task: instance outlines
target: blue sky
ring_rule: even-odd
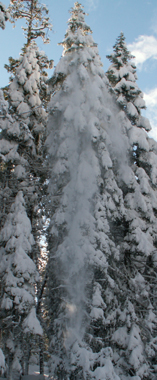
[[[151,135],[157,140],[157,0],[82,0],[81,3],[84,7],[84,9],[89,15],[86,19],[87,24],[89,24],[93,32],[93,37],[96,43],[98,43],[99,53],[106,72],[110,64],[105,55],[110,53],[118,35],[123,31],[126,38],[126,42],[130,51],[136,56],[135,63],[137,67],[138,83],[140,89],[144,92],[147,108],[145,115],[150,119],[152,126],[152,130]],[[49,45],[43,45],[40,39],[37,42],[40,49],[45,51],[49,58],[54,60],[55,66],[58,62],[62,53],[62,47],[57,44],[63,40],[67,27],[67,21],[69,17],[68,11],[74,4],[74,0],[42,0],[49,7],[49,14],[53,24],[53,30],[50,34],[51,41]],[[8,62],[9,55],[17,59],[24,43],[23,31],[21,30],[22,21],[18,21],[14,30],[8,21],[4,31],[0,29],[0,86],[5,86],[8,82],[8,76],[3,64]],[[9,0],[1,0],[6,7],[9,5]]]

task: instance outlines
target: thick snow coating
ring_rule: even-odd
[[[18,379],[23,370],[29,363],[28,353],[35,345],[39,347],[39,334],[41,340],[42,329],[36,314],[37,293],[40,279],[37,269],[39,254],[38,238],[39,230],[39,203],[42,196],[38,190],[40,181],[40,191],[42,182],[41,175],[41,165],[42,157],[41,142],[47,117],[46,104],[48,98],[46,81],[47,77],[45,70],[50,65],[46,55],[39,51],[37,45],[33,41],[26,46],[22,50],[19,60],[16,60],[15,70],[12,71],[12,79],[7,89],[7,101],[4,100],[2,91],[0,91],[0,161],[1,171],[0,202],[1,206],[0,211],[0,258],[1,262],[0,273],[0,345],[3,349],[7,365],[7,379]],[[43,13],[48,11],[44,5],[39,6],[38,1],[31,4],[36,7],[42,30],[34,32],[34,36],[39,35],[45,36],[44,28],[49,27],[48,17],[44,18]],[[6,19],[5,9],[0,1],[0,27]],[[10,4],[14,13],[16,7],[16,16],[19,17],[22,5],[19,0],[18,4]],[[28,10],[29,5],[25,4]]]
[[[40,97],[42,88],[42,81],[44,85],[45,79],[44,75],[41,71],[41,67],[43,62],[43,58],[35,42],[32,42],[26,49],[25,53],[20,57],[19,65],[16,69],[15,76],[9,87],[8,93],[9,97],[9,102],[13,108],[14,112],[18,115],[20,119],[24,121],[30,129],[33,135],[36,136],[43,132],[47,116],[46,112],[42,106]],[[44,57],[45,62],[47,57]],[[41,64],[39,61],[40,58]]]
[[[60,204],[52,219],[52,227],[51,231],[54,240],[58,241],[54,259],[56,263],[56,272],[58,267],[61,274],[63,291],[64,296],[61,308],[65,308],[64,322],[58,322],[57,318],[54,322],[57,330],[58,323],[64,325],[64,346],[69,357],[71,346],[71,360],[68,356],[67,361],[72,360],[73,368],[83,365],[84,376],[91,371],[91,364],[95,358],[92,352],[83,341],[89,318],[86,313],[87,289],[93,275],[91,271],[91,266],[99,267],[100,262],[105,271],[107,267],[106,259],[96,247],[97,234],[96,229],[96,221],[94,215],[94,203],[95,194],[99,193],[98,187],[101,186],[101,173],[99,159],[93,151],[92,141],[98,142],[101,131],[94,126],[101,123],[105,129],[105,122],[113,117],[107,106],[109,106],[110,98],[106,90],[106,81],[96,49],[90,49],[94,42],[90,36],[85,37],[78,32],[69,50],[75,50],[79,46],[89,45],[89,49],[77,51],[68,57],[66,50],[65,55],[56,68],[55,75],[57,76],[59,72],[63,72],[66,77],[62,97],[59,91],[52,99],[50,106],[50,112],[54,112],[53,120],[49,119],[49,135],[47,143],[49,147],[49,153],[53,164],[52,181],[50,187],[52,198],[57,196],[58,186],[65,184]],[[100,293],[100,300],[95,301],[96,294],[93,298],[93,305],[90,315],[91,319],[104,318],[103,311],[99,306],[103,305],[99,284],[95,284],[95,294]],[[102,165],[107,168],[113,166],[108,152],[104,150],[102,157]],[[64,224],[67,232],[64,239],[60,238],[58,230],[62,230]],[[109,359],[110,364],[106,364],[106,372],[110,367],[110,375],[114,370]],[[92,375],[97,378],[103,375],[97,371]],[[107,246],[104,235],[101,242]],[[101,103],[106,101],[105,110]],[[104,145],[100,144],[100,153]],[[58,344],[54,342],[57,351]],[[56,362],[54,354],[52,361]],[[87,360],[89,354],[91,359]],[[56,360],[61,361],[61,357]],[[118,376],[113,377],[118,380]],[[58,352],[59,356],[63,354]]]
[[[49,203],[51,212],[49,270],[49,277],[47,287],[48,328],[50,339],[50,369],[53,377],[67,379],[72,376],[77,379],[112,380],[140,380],[149,376],[150,370],[149,361],[145,346],[147,341],[147,352],[151,352],[155,330],[148,330],[148,322],[151,329],[156,319],[154,306],[155,299],[150,299],[151,285],[146,274],[151,272],[148,262],[155,259],[155,245],[157,231],[156,216],[157,205],[156,190],[153,185],[156,174],[152,163],[156,158],[155,148],[144,130],[127,118],[128,113],[134,117],[138,107],[144,107],[142,100],[136,102],[136,109],[133,103],[128,103],[127,115],[110,97],[108,80],[104,74],[96,45],[88,33],[90,29],[85,23],[80,4],[75,3],[68,29],[62,44],[64,48],[63,56],[57,66],[50,82],[53,92],[49,107],[49,119],[47,133],[48,162],[50,170],[49,195]],[[127,87],[128,92],[132,83],[136,89],[134,70],[132,66],[128,79]],[[121,77],[126,74],[126,68],[120,72]],[[140,304],[144,306],[142,313]],[[145,169],[145,161],[148,165]]]
[[[43,333],[43,331],[41,327],[40,323],[37,318],[36,315],[36,311],[34,306],[30,311],[30,312],[26,318],[23,323],[24,333],[30,333],[40,335],[44,334]]]
[[[36,315],[35,306],[35,285],[39,279],[36,266],[32,259],[29,256],[33,248],[34,240],[31,230],[32,229],[30,221],[26,213],[25,204],[22,191],[19,191],[10,209],[3,227],[0,233],[1,248],[0,249],[0,260],[1,264],[0,269],[0,279],[3,284],[3,287],[1,295],[1,312],[3,316],[2,320],[2,326],[3,336],[2,343],[4,346],[4,351],[8,357],[11,357],[7,372],[10,371],[16,376],[13,378],[18,378],[22,370],[21,365],[22,349],[23,353],[29,343],[28,337],[31,335],[42,335],[42,329]],[[21,347],[22,343],[25,347]]]
[[[33,281],[35,282],[37,275],[35,265],[28,255],[34,242],[31,232],[31,224],[26,214],[22,192],[19,192],[16,197],[15,201],[12,206],[0,235],[1,241],[6,242],[5,249],[5,255],[2,249],[1,256],[1,274],[5,273],[4,276],[3,281],[5,281],[5,286],[7,290],[4,294],[2,301],[1,307],[6,309],[17,308],[21,313],[25,310],[27,310],[28,305],[34,304],[34,289],[31,285]],[[26,286],[25,282],[31,284]]]
[[[3,289],[1,286],[0,311],[0,322],[3,333],[2,345],[6,360],[9,364],[7,368],[7,376],[17,370],[15,377],[16,380],[22,371],[21,364],[24,359],[25,353],[30,345],[42,335],[42,329],[35,310],[35,294],[37,285],[39,282],[39,275],[35,264],[38,247],[32,234],[33,217],[35,216],[35,208],[37,204],[37,194],[36,190],[38,181],[37,170],[33,168],[37,160],[37,151],[35,138],[39,135],[45,124],[45,111],[41,106],[41,102],[39,96],[39,68],[36,57],[38,53],[36,45],[32,44],[21,58],[19,66],[17,65],[15,76],[8,89],[8,103],[4,100],[2,90],[0,93],[0,126],[1,130],[0,143],[1,177],[1,190],[0,194],[1,208],[0,255],[1,262],[0,271],[0,283],[3,283]],[[36,94],[36,103],[32,105],[31,97]],[[28,84],[27,89],[23,90],[24,79]],[[40,138],[37,138],[37,145]]]

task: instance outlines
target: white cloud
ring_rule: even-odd
[[[128,48],[135,57],[135,65],[141,67],[144,62],[148,59],[150,58],[155,59],[157,60],[157,38],[156,38],[153,36],[141,35],[131,44],[128,45]]]
[[[128,48],[135,57],[134,61],[138,69],[142,69],[144,64],[148,59],[157,60],[157,39],[154,35],[149,36],[145,35],[140,35],[133,43],[128,45]],[[152,127],[152,131],[148,134],[152,137],[156,140],[157,140],[157,88],[156,88],[148,90],[144,94],[144,99],[146,103],[147,108],[144,112],[144,116],[146,116],[150,121]]]
[[[157,140],[157,88],[155,88],[145,93],[144,94],[144,99],[146,103],[147,109],[145,113],[145,115],[150,121],[152,127],[152,131],[150,132],[150,136]]]
[[[100,0],[86,0],[87,5],[89,9],[89,11],[95,10],[97,8],[99,1]]]
[[[154,33],[157,34],[157,6],[154,10],[152,20],[152,24],[151,28],[153,31],[153,35]]]
[[[148,107],[153,108],[156,106],[157,106],[157,88],[155,88],[149,91],[149,92],[144,94],[144,96],[146,103]]]

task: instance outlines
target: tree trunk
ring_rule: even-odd
[[[33,10],[34,0],[31,0],[30,11],[30,19],[28,27],[27,41],[27,45],[28,47],[31,41],[32,24],[33,20]]]
[[[40,373],[42,375],[44,375],[44,351],[43,353],[44,347],[43,340],[40,336],[39,338],[39,357]]]
[[[7,376],[7,380],[12,380],[12,368],[13,354],[11,353],[9,353],[8,358],[8,367]]]
[[[27,352],[25,364],[25,375],[28,375],[29,373],[29,362],[31,351],[30,347],[28,347]]]

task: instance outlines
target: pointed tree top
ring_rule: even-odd
[[[135,64],[131,61],[134,57],[127,48],[125,41],[124,33],[122,31],[114,44],[113,49],[113,54],[106,56],[112,63],[109,68],[106,74],[116,96],[117,101],[122,109],[124,110],[132,124],[144,129],[150,132],[151,128],[149,121],[141,115],[141,110],[146,108],[145,103],[142,92],[139,88],[136,82],[137,78],[136,72],[136,68]]]
[[[83,11],[83,7],[79,2],[75,2],[74,6],[70,11],[71,16],[69,20],[68,21],[68,28],[64,38],[63,42],[58,45],[63,45],[64,49],[64,54],[65,54],[70,51],[75,49],[82,48],[86,45],[87,41],[86,43],[85,37],[90,33],[92,33],[92,31],[88,25],[86,23],[84,17],[87,14]]]
[[[118,66],[122,66],[122,64],[125,64],[134,57],[129,51],[127,48],[126,42],[125,41],[125,37],[123,32],[121,32],[117,39],[115,44],[113,47],[113,49],[114,53],[106,56],[112,63],[118,64]],[[120,61],[119,59],[120,57]]]
[[[71,8],[70,12],[72,16],[71,17],[68,21],[69,27],[69,29],[73,32],[74,32],[78,29],[82,30],[82,33],[87,34],[90,32],[91,34],[92,32],[89,26],[85,23],[84,16],[87,15],[83,10],[84,7],[79,2],[75,2],[74,4],[74,8]]]

